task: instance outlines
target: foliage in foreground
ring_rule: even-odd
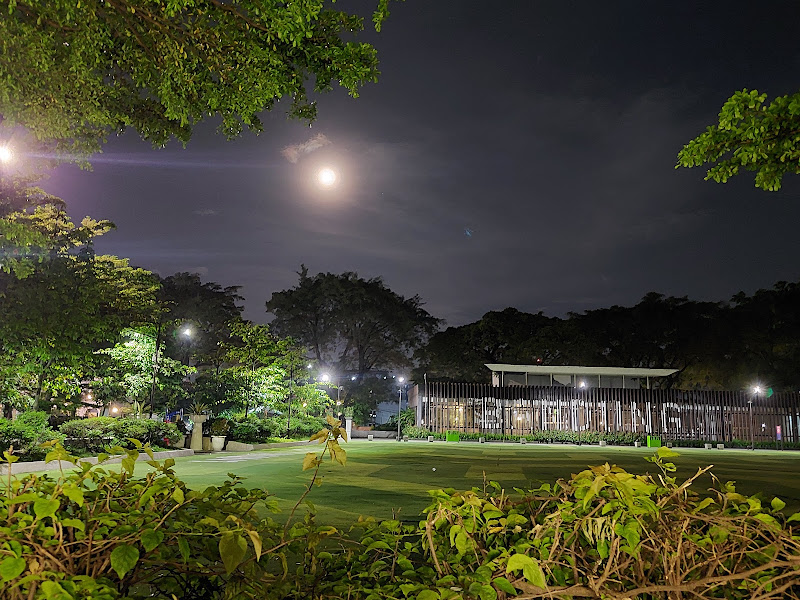
[[[800,93],[777,97],[767,104],[767,94],[745,89],[737,92],[723,104],[719,114],[719,123],[708,127],[706,131],[685,145],[678,155],[678,167],[691,167],[709,165],[705,179],[724,184],[742,169],[755,172],[755,186],[767,191],[780,190],[784,174],[800,174],[800,97]]]
[[[432,503],[419,523],[361,520],[347,533],[315,522],[311,514],[295,524],[293,517],[305,494],[298,501],[285,525],[263,516],[276,508],[267,491],[247,490],[235,476],[221,486],[193,492],[174,476],[171,461],[152,461],[150,474],[134,477],[134,450],[124,459],[121,473],[87,465],[56,480],[33,476],[8,480],[9,488],[1,498],[0,595],[7,599],[74,598],[277,599],[323,598],[342,599],[490,600],[548,598],[800,598],[800,513],[785,518],[782,500],[738,495],[732,483],[720,484],[710,496],[701,497],[689,487],[705,469],[683,484],[674,479],[673,451],[663,448],[652,459],[661,474],[638,476],[607,464],[587,469],[567,480],[509,494],[493,482],[466,492],[451,489],[431,491]],[[325,444],[322,454],[308,453],[302,468],[315,470],[306,492],[316,483],[324,454],[344,465],[345,455],[337,442],[340,422],[332,420],[314,438]]]

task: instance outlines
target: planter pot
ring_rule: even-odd
[[[725,448],[725,447],[724,443],[718,443],[717,445],[717,449],[721,450]]]
[[[212,451],[219,452],[223,450],[225,443],[226,436],[212,436],[211,441]]]
[[[429,442],[433,442],[434,440],[434,436],[427,436],[427,441]]]
[[[368,441],[373,441],[374,437],[374,435],[369,433],[367,437]]]
[[[186,443],[187,437],[186,435],[182,435],[173,445],[173,447],[181,449],[186,447]]]
[[[637,442],[634,442],[635,447],[637,448],[641,447],[641,442],[639,441],[635,441]]]
[[[600,440],[599,443],[600,446],[607,446],[607,441],[603,440]]]
[[[208,419],[207,415],[192,415],[191,418],[194,424],[191,434],[190,448],[195,451],[199,451],[203,450],[202,435],[202,424]]]
[[[203,436],[202,439],[202,450],[208,452],[212,451],[211,438],[210,436]]]

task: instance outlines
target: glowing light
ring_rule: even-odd
[[[355,381],[356,380],[356,376],[352,376],[351,379],[351,381]]]
[[[584,381],[580,381],[579,386],[581,388],[586,388],[586,382]]]
[[[325,373],[321,376],[321,380],[324,382],[326,382],[330,381],[330,375],[326,373]]]
[[[118,407],[114,406],[111,412],[116,414],[116,413],[120,412],[119,411]]]
[[[307,403],[305,401],[302,405],[304,408],[307,407]]]
[[[327,167],[322,169],[318,173],[318,180],[321,185],[325,187],[330,187],[336,183],[337,179],[337,175],[335,171]]]
[[[7,146],[0,146],[0,162],[4,163],[8,163],[12,161],[14,157],[13,151]]]
[[[405,381],[405,378],[401,376],[401,377],[398,378],[398,380],[401,384],[402,383]]]
[[[193,335],[193,331],[190,327],[186,327],[182,332],[183,335],[189,337],[190,337]]]
[[[307,366],[307,369],[311,369],[312,368],[312,364],[310,362]]]
[[[757,385],[753,387],[753,393],[755,394],[759,394],[763,391],[762,390],[761,386]]]
[[[88,400],[91,400],[92,398],[92,394],[90,393],[88,393],[87,396],[86,396]]]

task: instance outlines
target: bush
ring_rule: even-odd
[[[39,447],[42,443],[54,440],[63,441],[63,436],[48,426],[48,415],[40,411],[30,411],[22,413],[14,420],[0,418],[0,451],[4,451],[13,446],[14,450],[14,455],[20,457],[24,461],[35,461],[44,459],[46,451]]]
[[[89,465],[56,477],[27,475],[0,490],[0,598],[8,600],[80,599],[107,600],[260,598],[266,600],[411,598],[418,600],[480,600],[504,598],[710,598],[775,600],[800,596],[800,513],[785,517],[781,499],[737,494],[732,483],[722,484],[709,495],[700,496],[691,486],[704,470],[685,483],[674,479],[673,451],[662,447],[651,460],[660,472],[657,476],[635,475],[608,464],[590,468],[566,480],[510,494],[495,482],[465,492],[452,489],[430,491],[432,503],[418,522],[360,520],[348,533],[317,523],[312,515],[282,525],[262,515],[278,510],[266,491],[246,489],[239,478],[192,492],[171,470],[174,461],[153,461],[146,476],[133,473],[138,449],[129,451],[120,471]],[[50,457],[76,461],[58,446]],[[313,469],[321,460],[312,453],[303,463]]]
[[[285,417],[272,417],[264,418],[253,414],[247,416],[229,420],[229,437],[234,440],[246,443],[264,443],[287,438],[287,423]],[[325,421],[320,418],[301,414],[292,416],[289,425],[289,438],[296,439],[306,439],[324,427]]]
[[[148,419],[102,417],[94,417],[86,419],[68,421],[61,426],[61,432],[67,436],[67,446],[76,449],[82,449],[92,452],[98,452],[103,451],[107,445],[118,445],[127,449],[135,447],[131,439],[135,439],[143,444],[147,444],[167,447],[171,446],[182,437],[176,424]]]

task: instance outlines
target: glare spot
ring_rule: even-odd
[[[336,172],[329,168],[324,168],[319,171],[318,176],[318,180],[320,184],[326,187],[329,187],[336,183],[337,176]]]

